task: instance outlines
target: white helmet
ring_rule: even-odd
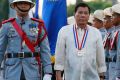
[[[112,12],[114,12],[120,14],[120,3],[113,5],[112,8]]]
[[[33,0],[12,0],[14,1],[10,3],[10,7],[14,9],[14,4],[18,2],[27,2],[31,4],[31,8],[33,8],[35,4],[33,4],[35,3],[31,1]]]
[[[104,21],[104,11],[102,10],[96,10],[93,15],[95,19],[96,18],[100,20],[103,21]]]
[[[107,16],[112,16],[112,11],[111,7],[107,7],[109,8],[105,8],[104,11],[104,15]]]
[[[94,20],[93,14],[90,14],[90,16],[88,22],[92,24],[93,24],[93,18]]]

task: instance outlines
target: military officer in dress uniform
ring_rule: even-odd
[[[16,18],[12,18],[2,22],[2,26],[0,30],[0,64],[1,66],[3,60],[4,62],[4,66],[2,67],[4,71],[3,72],[3,76],[4,80],[38,80],[42,80],[41,77],[42,77],[41,74],[42,70],[41,66],[43,67],[44,75],[43,80],[47,80],[51,80],[52,69],[51,64],[50,57],[49,53],[50,53],[49,45],[45,28],[44,29],[44,24],[42,20],[39,20],[34,18],[30,18],[28,14],[29,10],[33,7],[34,7],[34,3],[30,0],[12,0],[14,1],[10,4],[11,8],[15,9],[17,17]],[[21,79],[24,77],[23,76],[25,76],[25,79]],[[23,75],[22,77],[20,76]],[[42,65],[41,63],[42,61]]]
[[[98,28],[101,33],[102,37],[102,39],[103,39],[106,33],[106,30],[103,25],[104,18],[104,14],[103,10],[96,10],[93,15],[93,26],[97,28],[97,30]]]
[[[107,7],[109,8],[105,8],[104,11],[104,17],[105,15],[104,20],[104,27],[106,28],[107,32],[105,35],[104,40],[103,38],[104,49],[105,47],[105,52],[106,60],[107,70],[105,74],[105,80],[109,80],[109,62],[110,62],[109,58],[109,54],[110,42],[110,36],[112,32],[114,29],[112,22],[112,14],[111,7]],[[111,74],[111,73],[110,72],[110,74]]]
[[[114,79],[110,79],[113,80],[120,80],[120,4],[117,4],[112,6],[112,10],[113,22],[115,26],[115,30],[113,34],[113,37],[111,43],[111,49],[115,49],[116,52],[115,55],[117,57],[113,58],[116,60],[115,71],[115,75]],[[112,72],[112,71],[111,70],[111,72]]]

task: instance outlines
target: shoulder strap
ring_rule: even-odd
[[[32,18],[31,17],[32,20],[37,22],[42,26],[44,26],[44,21],[40,19]]]
[[[108,38],[110,35],[110,33],[107,33],[104,38],[103,41],[103,45],[105,49],[106,45]]]
[[[115,31],[117,32],[113,33],[113,38],[111,39],[110,48],[111,49],[112,49],[116,40],[118,36],[119,31]]]
[[[34,47],[27,36],[26,35],[26,34],[17,23],[14,19],[12,22],[11,22],[13,26],[16,30],[20,36],[25,42],[25,43],[31,51],[32,52],[34,53],[35,52],[35,48]],[[37,63],[38,61],[39,69],[41,69],[41,67],[40,56],[36,57],[35,56]],[[42,70],[38,70],[40,71]],[[41,72],[39,72],[39,73],[40,73]]]
[[[10,19],[2,21],[2,24],[4,24],[8,22],[10,22],[16,19],[14,18],[10,18]]]
[[[11,22],[13,26],[16,30],[20,36],[25,42],[29,49],[33,52],[35,52],[34,46],[32,45],[29,39],[26,35],[26,34],[17,23],[14,19],[12,22]]]

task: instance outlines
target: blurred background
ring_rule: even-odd
[[[114,4],[118,3],[120,0],[66,0],[67,2],[67,17],[72,16],[74,11],[74,8],[75,4],[79,3],[77,2],[82,2],[83,1],[88,3],[92,10],[92,12],[96,10],[97,9],[103,9],[107,7],[112,6]],[[0,0],[0,22],[3,20],[8,19],[9,13],[9,0]],[[40,4],[41,7],[42,3],[41,5],[42,2],[44,0],[39,0],[41,1]],[[34,0],[33,0],[34,2],[36,1]],[[42,11],[38,12],[41,13],[41,12]]]

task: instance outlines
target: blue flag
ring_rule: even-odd
[[[38,10],[39,12],[38,8],[39,10],[39,0],[36,0],[36,3],[35,12],[33,16],[35,18],[39,19]]]
[[[48,34],[48,39],[50,44],[51,54],[53,56],[54,56],[56,44],[57,38],[58,33],[61,28],[62,27],[66,25],[67,23],[67,9],[66,0],[43,0],[42,16],[43,21],[44,19],[45,24]]]

